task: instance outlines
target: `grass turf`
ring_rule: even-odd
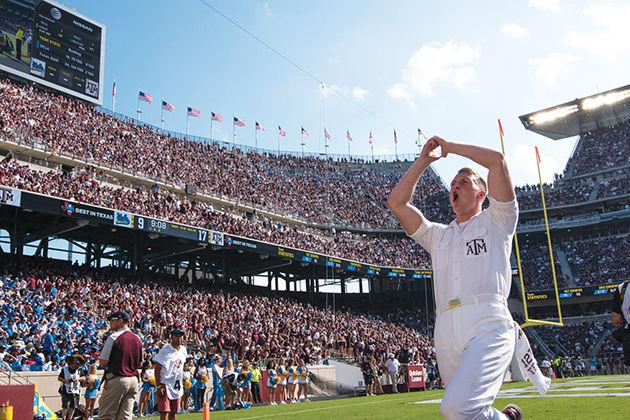
[[[220,412],[211,412],[211,419],[244,419],[287,418],[336,420],[347,419],[440,419],[439,404],[409,404],[415,402],[442,398],[443,391],[428,391],[382,396],[347,398],[289,405],[253,407],[252,409]],[[500,410],[510,402],[518,404],[523,409],[526,419],[551,419],[555,420],[574,419],[630,419],[630,398],[626,396],[617,397],[603,396],[576,397],[570,396],[571,392],[567,392],[563,398],[498,398],[493,405]],[[574,386],[572,382],[583,380],[614,379],[625,382],[615,382],[614,386],[619,388],[630,384],[630,376],[585,377],[554,381],[553,387]],[[506,383],[501,390],[506,390],[529,387],[530,383]],[[196,420],[202,418],[201,414],[177,415],[180,420]],[[603,391],[614,384],[606,383],[600,385]],[[522,395],[531,395],[531,392],[523,392]],[[598,393],[587,391],[591,396]],[[553,396],[563,392],[553,392]]]

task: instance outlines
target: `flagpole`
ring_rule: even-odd
[[[258,130],[256,124],[254,125],[255,133],[255,146],[256,150],[258,148],[257,143],[257,136]]]
[[[211,116],[210,132],[210,140],[212,143],[213,139],[213,121]]]
[[[235,139],[236,133],[235,129],[236,125],[235,126],[235,122],[233,119],[233,148],[235,145]]]
[[[139,123],[140,121],[140,116],[141,112],[140,107],[140,96],[138,93],[137,108],[137,119]]]
[[[369,145],[371,146],[372,162],[373,163],[375,163],[374,154],[374,149],[373,144]]]
[[[112,112],[115,113],[116,102],[115,93],[116,93],[114,89],[115,89],[116,83],[115,78],[114,80],[114,87],[112,90]]]
[[[278,156],[280,156],[280,131],[278,128],[277,138],[278,150],[277,148],[278,152]]]
[[[351,161],[350,144],[350,138],[347,138],[348,148],[348,152],[349,162]]]
[[[186,126],[186,136],[188,139],[189,135],[189,116],[187,111]]]
[[[301,131],[301,145],[302,157],[304,157],[304,146],[305,144],[303,138],[304,140],[304,134],[302,129]]]
[[[160,129],[163,130],[163,124],[164,122],[163,113],[164,109],[163,102],[162,100],[161,110],[160,119]]]

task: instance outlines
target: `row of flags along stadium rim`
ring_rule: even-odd
[[[151,104],[153,103],[153,96],[147,92],[139,91],[138,98],[138,102],[142,101]],[[191,107],[187,107],[187,117],[199,118],[201,115],[201,110]],[[219,113],[211,112],[211,121],[222,123],[224,120],[223,116]],[[175,112],[175,106],[163,100],[161,105],[162,109],[171,112]],[[246,121],[234,116],[233,119],[233,124],[238,127],[244,127],[247,125]],[[256,131],[266,131],[265,127],[256,120],[255,125]],[[287,133],[279,124],[278,126],[278,135],[282,137],[286,137]],[[324,129],[324,135],[326,140],[332,140],[333,137],[326,127]],[[420,138],[428,139],[426,135],[418,128],[418,145],[420,142]],[[303,127],[301,127],[300,134],[302,136],[310,136],[310,133]],[[373,145],[374,138],[370,130],[368,141],[369,145]],[[393,131],[393,139],[395,144],[398,144],[398,138],[395,128]],[[352,142],[353,138],[349,130],[347,130],[346,135],[347,141]],[[115,102],[116,90],[115,81],[112,90],[112,96]]]

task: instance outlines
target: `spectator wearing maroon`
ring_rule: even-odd
[[[99,359],[99,365],[106,369],[104,390],[99,401],[99,418],[105,420],[133,420],[133,407],[139,381],[138,375],[142,364],[142,344],[139,338],[129,330],[128,326],[130,319],[129,313],[122,311],[118,311],[109,316],[111,335],[107,338]]]

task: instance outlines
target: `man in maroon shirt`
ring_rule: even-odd
[[[99,364],[102,368],[106,368],[105,381],[103,392],[99,401],[99,418],[103,420],[118,420],[125,419],[132,420],[133,414],[133,406],[138,386],[138,373],[142,363],[142,344],[139,338],[129,330],[128,325],[130,319],[129,314],[123,311],[112,313],[109,318],[111,335],[107,339],[100,355]]]

